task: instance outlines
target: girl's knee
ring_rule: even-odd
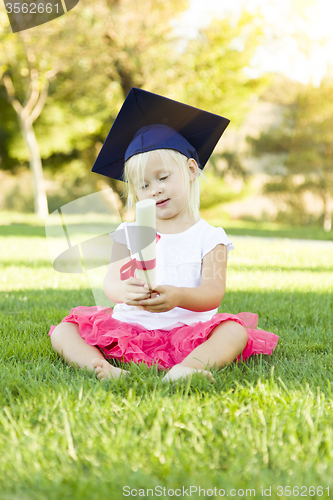
[[[78,325],[73,323],[64,322],[57,325],[55,329],[53,331],[51,335],[51,343],[53,347],[57,350],[63,344],[66,339],[70,333],[75,331],[78,332]]]
[[[230,328],[233,337],[241,346],[245,347],[247,343],[248,339],[248,335],[246,329],[240,324],[234,321],[230,320],[231,321],[227,321],[228,325],[228,329]]]

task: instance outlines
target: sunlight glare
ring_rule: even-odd
[[[252,68],[246,68],[247,74],[255,76],[268,71],[282,73],[292,79],[305,83],[312,83],[317,86],[333,65],[333,32],[332,28],[333,8],[333,0],[228,0],[224,1],[218,0],[191,0],[190,7],[186,12],[179,23],[178,30],[186,38],[195,37],[201,27],[207,27],[212,19],[229,15],[233,18],[238,18],[243,8],[255,14],[260,13],[264,19],[263,27],[267,42],[259,48],[252,62]]]

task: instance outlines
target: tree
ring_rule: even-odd
[[[8,20],[5,15],[0,18],[0,49],[2,54],[0,66],[0,85],[3,94],[15,109],[26,148],[25,152],[16,141],[15,153],[21,161],[26,159],[26,150],[34,181],[35,211],[42,217],[47,216],[47,205],[44,187],[40,150],[44,158],[72,151],[94,148],[96,142],[103,140],[125,96],[132,86],[141,86],[160,70],[159,65],[168,49],[169,36],[172,29],[168,21],[187,6],[187,0],[165,2],[140,0],[98,0],[92,4],[85,2],[71,13],[49,23],[16,35],[11,34]],[[53,116],[58,126],[56,132],[52,120]],[[47,84],[53,77],[54,86]],[[119,185],[113,187],[119,192]]]
[[[133,85],[227,116],[236,122],[244,115],[249,98],[261,88],[262,80],[249,79],[242,69],[249,63],[256,46],[260,41],[260,30],[254,17],[243,14],[236,25],[229,19],[214,21],[210,28],[201,31],[199,39],[191,41],[183,52],[179,52],[179,37],[173,30],[171,23],[188,5],[188,0],[97,0],[93,3],[82,0],[77,8],[56,20],[23,33],[23,40],[16,35],[10,34],[8,22],[0,35],[0,44],[3,48],[1,65],[3,77],[2,94],[16,99],[19,103],[26,101],[31,85],[31,73],[35,74],[35,86],[41,96],[49,75],[54,74],[54,79],[50,81],[46,102],[33,127],[38,143],[41,159],[50,169],[61,168],[68,158],[81,157],[90,169],[126,94]],[[12,132],[8,145],[9,156],[26,162],[26,149],[17,136]],[[121,197],[122,183],[104,178]],[[29,51],[34,54],[29,62]]]
[[[316,194],[321,198],[323,205],[323,226],[326,231],[330,231],[332,227],[332,214],[331,205],[333,194],[333,132],[332,128],[333,110],[333,82],[326,78],[318,88],[311,85],[304,86],[303,90],[298,92],[295,99],[287,108],[284,122],[282,127],[273,129],[267,132],[262,133],[258,139],[247,138],[252,147],[253,153],[257,156],[267,153],[279,154],[285,169],[285,173],[278,182],[274,181],[267,184],[265,191],[270,194],[283,196],[294,207],[301,203],[300,195],[308,190]]]
[[[9,102],[13,107],[17,114],[20,127],[28,153],[33,182],[35,206],[35,211],[39,217],[44,218],[48,215],[47,201],[44,184],[42,165],[37,142],[33,127],[33,124],[40,114],[45,104],[48,92],[49,81],[54,78],[59,69],[55,67],[45,72],[41,75],[35,64],[36,58],[33,49],[26,44],[23,36],[19,35],[23,45],[15,44],[15,61],[19,68],[20,64],[17,57],[18,53],[21,57],[26,59],[28,68],[21,69],[21,74],[25,76],[29,75],[29,80],[26,102],[22,105],[19,100],[18,93],[15,89],[10,71],[8,71],[8,54],[7,61],[3,61],[0,70],[0,81],[6,90],[7,98]],[[7,39],[7,48],[9,44]]]
[[[8,146],[8,156],[15,157],[20,161],[28,159],[33,181],[35,213],[43,219],[48,215],[48,210],[40,150],[40,138],[36,138],[36,125],[48,99],[50,82],[54,81],[58,73],[68,73],[68,69],[75,53],[75,48],[68,38],[64,40],[63,28],[66,28],[67,18],[61,18],[53,22],[50,29],[48,24],[16,34],[11,33],[8,20],[5,15],[0,17],[0,48],[1,52],[0,69],[0,88],[2,96],[11,104],[16,113],[24,145],[22,148],[17,134],[13,134],[16,152],[10,151],[12,145]],[[48,142],[50,131],[45,127],[43,131],[44,145]]]

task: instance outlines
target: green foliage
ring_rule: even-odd
[[[238,153],[227,151],[220,153],[214,153],[210,158],[208,166],[204,171],[204,175],[203,186],[200,199],[200,209],[207,210],[222,204],[246,198],[253,190],[251,184],[251,176],[248,171],[244,168]],[[241,180],[241,189],[235,190],[232,186],[233,181]],[[228,182],[225,181],[228,176]]]
[[[26,213],[33,212],[34,210],[33,192],[31,178],[28,172],[20,172],[20,176],[4,176],[1,180],[2,193],[1,208],[3,209]]]
[[[17,160],[10,157],[9,151],[10,145],[13,140],[17,140],[21,133],[17,123],[17,119],[14,111],[11,105],[4,98],[3,92],[1,92],[1,86],[0,89],[0,160],[0,170],[10,170],[14,169],[17,165]]]
[[[44,85],[46,72],[57,68],[58,73],[50,83],[46,104],[34,126],[44,164],[55,168],[61,155],[71,155],[76,159],[79,152],[88,151],[85,160],[88,169],[96,157],[96,145],[103,142],[128,90],[133,86],[141,87],[226,116],[239,123],[247,109],[249,98],[260,91],[265,83],[263,79],[250,79],[244,71],[262,38],[259,16],[252,16],[244,12],[236,23],[231,19],[215,20],[211,26],[201,32],[197,40],[191,40],[183,52],[179,52],[179,36],[173,33],[171,23],[189,6],[187,1],[173,0],[169,2],[138,0],[134,3],[127,0],[112,1],[98,0],[93,3],[81,0],[80,6],[69,14],[51,22],[20,34],[12,36],[6,14],[0,17],[0,49],[3,55],[0,70],[0,97],[5,98],[6,94],[1,83],[1,77],[7,74],[11,77],[19,101],[23,103],[29,95],[30,70],[37,70],[39,77],[39,92]],[[27,164],[28,158],[15,116],[7,117],[1,108],[1,127],[7,138],[0,153],[2,160],[1,168],[14,168],[14,164]]]
[[[333,197],[333,133],[331,124],[333,116],[333,84],[328,78],[318,88],[308,85],[298,92],[293,102],[287,106],[284,122],[281,127],[262,133],[259,138],[248,138],[248,142],[251,144],[253,153],[257,156],[266,153],[273,153],[279,155],[286,171],[284,177],[277,182],[273,181],[266,186],[266,192],[278,195],[284,195],[284,199],[293,213],[299,207],[306,217],[300,196],[303,192],[310,191],[323,199],[325,224],[330,229],[331,212],[329,206],[329,199]]]
[[[206,182],[202,181],[202,189],[200,199],[200,209],[209,209],[215,206],[233,201],[240,200],[248,196],[251,191],[251,185],[247,182],[243,183],[243,187],[240,191],[236,191],[228,184],[227,184],[223,178],[217,176],[213,173],[205,172]]]
[[[249,108],[249,101],[252,96],[263,91],[267,86],[269,81],[268,77],[250,78],[245,70],[251,66],[251,59],[260,43],[263,43],[262,20],[259,14],[253,15],[243,11],[236,21],[231,18],[215,19],[209,27],[200,31],[199,36],[189,42],[182,59],[173,71],[174,86],[179,99],[228,118],[236,125],[240,124]]]
[[[102,189],[99,186],[100,179],[86,169],[85,162],[79,159],[67,160],[55,173],[45,168],[45,178],[48,203],[48,208],[50,213],[65,204]],[[3,175],[1,179],[1,202],[0,209],[19,211],[26,213],[32,213],[34,210],[34,203],[33,188],[30,174],[26,170],[22,170],[13,175]]]
[[[16,99],[22,103],[29,99],[31,74],[38,75],[38,92],[45,86],[47,72],[57,70],[56,78],[51,79],[47,101],[42,113],[34,124],[42,158],[47,159],[59,154],[68,154],[75,149],[79,151],[90,149],[96,159],[95,143],[103,141],[122,103],[124,97],[131,86],[141,86],[152,79],[155,71],[159,71],[159,61],[165,61],[164,55],[169,46],[171,29],[169,22],[187,7],[187,0],[166,2],[158,0],[153,4],[140,0],[133,3],[126,0],[106,2],[102,0],[93,3],[81,1],[80,8],[75,9],[69,14],[46,24],[13,36],[5,12],[0,16],[0,50],[2,54],[0,69],[0,96],[6,98],[2,77],[9,75],[13,83]],[[28,158],[21,135],[11,133],[10,124],[1,110],[1,122],[4,132],[10,135],[5,150],[1,155],[3,163],[9,156],[19,162],[27,162]],[[16,129],[20,130],[16,121]]]
[[[220,153],[213,153],[210,158],[209,162],[213,169],[215,175],[220,178],[224,178],[226,174],[235,178],[239,178],[245,181],[249,181],[252,177],[249,171],[247,171],[244,167],[241,159],[239,153],[232,151],[224,151]]]
[[[49,212],[53,211],[65,204],[95,192],[99,191],[98,186],[99,179],[86,169],[85,163],[77,158],[66,164],[53,175],[48,171],[46,178],[50,178],[51,183],[47,193]]]
[[[247,142],[251,145],[254,156],[260,157],[264,153],[283,154],[287,154],[290,150],[292,143],[292,132],[286,135],[285,127],[282,129],[277,128],[272,129],[268,132],[262,132],[259,137],[260,138],[247,137]]]
[[[252,311],[259,314],[259,327],[280,335],[278,346],[272,356],[258,356],[214,373],[214,385],[197,376],[190,382],[165,385],[160,381],[164,373],[138,365],[129,365],[130,376],[127,380],[99,382],[92,373],[67,366],[53,350],[47,334],[51,324],[58,324],[73,306],[94,304],[87,277],[80,275],[60,275],[51,269],[42,225],[33,216],[6,215],[7,225],[1,227],[1,257],[0,348],[1,366],[0,391],[1,404],[0,417],[0,478],[1,498],[39,499],[123,499],[123,486],[146,489],[158,486],[173,489],[193,486],[226,490],[254,488],[258,498],[262,487],[272,487],[272,498],[279,498],[277,486],[301,487],[332,488],[332,404],[333,361],[331,321],[333,256],[330,244],[231,238],[236,246],[228,263],[228,289],[218,312]]]

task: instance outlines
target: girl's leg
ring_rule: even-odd
[[[215,363],[218,369],[231,363],[245,348],[247,341],[247,332],[240,324],[234,321],[228,320],[218,325],[213,329],[211,334],[207,341],[203,343],[196,348],[179,364],[174,366],[163,379],[163,381],[169,381],[188,376],[194,371],[200,371],[207,376],[213,381],[212,373],[203,369],[207,367],[212,368]]]
[[[79,333],[79,328],[77,324],[66,322],[59,324],[54,330],[51,336],[51,341],[53,348],[57,351],[59,355],[63,357],[67,364],[73,364],[78,365],[81,369],[86,368],[89,370],[94,371],[99,379],[109,378],[112,377],[117,378],[123,373],[129,373],[109,364],[98,348],[87,344],[86,343]]]

